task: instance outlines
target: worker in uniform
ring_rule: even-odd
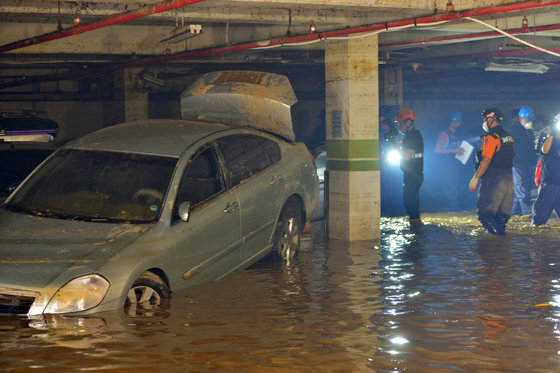
[[[506,224],[511,216],[513,196],[513,181],[512,170],[514,151],[514,139],[501,125],[504,116],[499,109],[491,108],[482,112],[483,123],[482,128],[487,133],[483,138],[481,161],[474,175],[469,184],[469,189],[472,193],[476,190],[479,180],[482,179],[480,188],[478,193],[477,212],[478,217],[483,226],[492,234],[505,235]]]
[[[533,186],[535,169],[537,161],[537,155],[535,149],[535,136],[532,129],[535,116],[533,109],[528,106],[523,106],[518,113],[518,119],[509,132],[515,141],[515,153],[513,161],[513,173],[514,193],[512,211],[512,215],[520,215],[529,217],[531,213],[531,204],[530,197]]]
[[[464,149],[460,147],[461,140],[458,134],[458,130],[463,121],[461,111],[452,111],[448,117],[448,126],[446,130],[440,132],[436,141],[435,149],[435,153],[439,155],[438,160],[439,174],[443,191],[442,195],[444,197],[447,210],[452,211],[459,211],[459,191],[458,187],[459,175],[459,167],[460,163],[454,156],[464,154]]]
[[[404,206],[411,222],[420,220],[419,201],[419,194],[420,188],[423,182],[423,159],[424,145],[423,138],[419,130],[414,127],[414,122],[417,118],[411,109],[405,108],[398,112],[396,119],[398,123],[398,130],[405,135],[402,141],[400,150],[401,154],[400,168],[403,172],[403,200]]]
[[[533,207],[532,225],[539,226],[545,224],[548,220],[553,210],[555,211],[557,216],[560,218],[560,114],[557,114],[552,127],[540,149],[542,154],[541,159],[541,163],[542,173],[537,198]]]

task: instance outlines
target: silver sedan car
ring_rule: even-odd
[[[36,315],[45,314],[85,314],[161,300],[174,291],[222,278],[241,270],[268,255],[289,262],[298,253],[303,226],[317,205],[319,186],[313,159],[303,144],[287,140],[270,132],[247,127],[189,120],[143,120],[105,128],[63,146],[38,167],[0,207],[0,313]]]

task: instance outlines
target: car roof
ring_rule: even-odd
[[[105,128],[86,135],[67,144],[64,148],[70,148],[138,153],[178,157],[192,144],[209,135],[228,129],[230,127],[217,123],[198,122],[183,120],[157,119],[152,119],[123,123]]]

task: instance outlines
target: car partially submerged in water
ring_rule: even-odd
[[[221,279],[252,264],[268,255],[286,261],[292,260],[299,250],[302,228],[317,204],[319,187],[313,160],[303,143],[295,143],[291,126],[290,105],[296,101],[287,78],[274,74],[250,72],[215,72],[204,76],[183,93],[181,101],[184,120],[146,120],[112,126],[90,134],[67,144],[53,154],[20,185],[0,207],[0,313],[36,315],[45,314],[85,314],[156,301],[175,291],[209,281]]]

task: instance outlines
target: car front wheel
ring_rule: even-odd
[[[125,304],[125,308],[129,308],[131,307],[136,308],[139,304],[144,308],[160,305],[161,299],[170,297],[170,290],[162,279],[153,273],[151,272],[146,272],[138,277],[129,291],[127,297]]]
[[[298,254],[300,246],[301,234],[301,211],[296,203],[289,203],[284,209],[281,215],[276,228],[274,239],[273,254],[276,259],[284,261],[288,263]]]

